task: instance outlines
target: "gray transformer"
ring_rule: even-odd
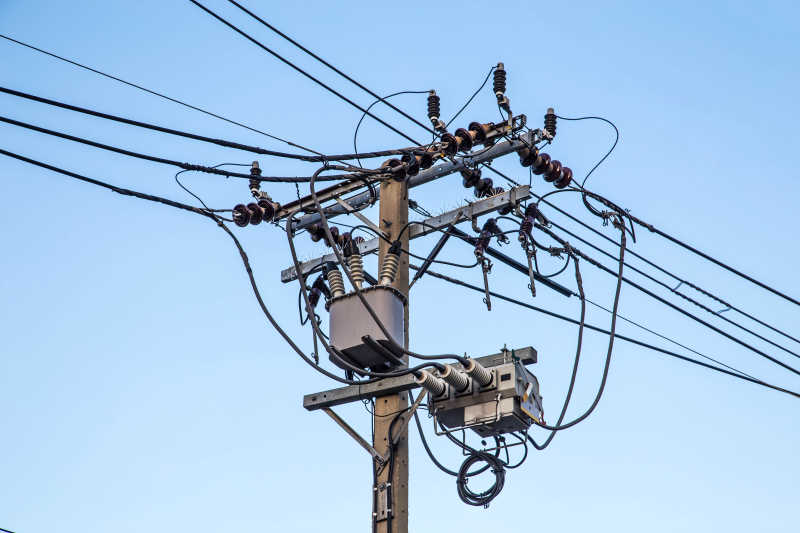
[[[393,362],[363,342],[362,337],[367,335],[387,348],[391,343],[365,307],[356,292],[351,293],[331,299],[329,312],[330,324],[330,345],[344,354],[353,365],[361,368],[380,369],[389,366],[395,366]],[[404,346],[404,308],[406,299],[399,291],[387,285],[377,285],[360,290],[389,333],[391,341],[400,346]],[[338,367],[347,368],[331,355],[330,360]]]

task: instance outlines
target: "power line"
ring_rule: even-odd
[[[690,297],[671,287],[662,281],[643,271],[634,266],[626,264],[629,268],[661,286],[666,288],[675,294],[707,312],[776,347],[796,357],[800,358],[799,354],[780,345],[752,330],[718,313]],[[613,255],[581,237],[557,224],[550,221],[551,224],[565,233],[577,239],[611,259],[616,259]]]
[[[687,250],[754,284],[800,307],[800,301],[787,295],[780,291],[746,274],[707,254],[675,237],[670,235],[624,210],[625,216],[635,223]],[[607,200],[603,202],[608,206],[614,209],[620,209]]]
[[[624,281],[647,295],[668,306],[686,316],[702,324],[716,332],[757,354],[790,371],[795,374],[800,375],[800,371],[785,363],[769,355],[755,347],[704,320],[667,300],[627,278],[623,277]],[[616,275],[612,270],[573,247],[573,251],[601,270],[612,275]],[[566,241],[559,237],[547,228],[537,223],[536,227],[550,236],[563,245]]]
[[[800,343],[799,339],[743,310],[705,289],[687,280],[664,268],[629,248],[628,253],[679,282],[679,285],[686,285],[726,307],[787,338],[796,342]],[[531,191],[531,193],[537,200],[541,200],[542,202],[612,244],[616,244],[611,238],[596,229],[570,213],[562,209],[541,196]],[[487,167],[492,171],[506,179],[510,179],[508,176],[492,167]],[[553,223],[553,225],[562,230],[566,231],[563,227]],[[715,316],[720,313],[711,311]],[[579,237],[575,237],[585,242],[589,243]],[[670,288],[671,292],[676,292],[677,288],[674,290]]]
[[[303,150],[319,155],[324,155],[314,150],[263,131],[190,104],[178,99],[150,89],[75,61],[18,40],[6,35],[0,34],[0,38],[2,38],[67,63],[97,74],[161,98],[207,115],[265,136]]]
[[[301,50],[326,66],[344,78],[360,88],[389,107],[424,129],[431,134],[434,131],[428,126],[384,99],[374,92],[325,60],[267,22],[234,0],[229,0],[230,3],[234,5],[265,26]]]
[[[14,96],[89,115],[142,128],[209,143],[221,146],[269,156],[294,159],[309,162],[324,162],[332,160],[380,157],[395,155],[400,155],[422,149],[418,146],[396,150],[389,150],[356,154],[345,154],[310,156],[280,152],[220,139],[214,138],[135,120],[57,101],[4,87],[0,87],[0,92]]]
[[[748,376],[743,373],[738,373],[706,363],[642,341],[617,333],[615,333],[615,337],[630,343],[715,371],[746,381],[788,394],[795,397],[800,398],[800,393],[785,389]],[[564,321],[579,325],[579,321],[570,317],[556,313],[547,309],[535,306],[505,295],[489,290],[491,296],[528,309],[539,312]],[[426,274],[480,293],[484,293],[484,288],[435,272],[428,270]],[[610,334],[610,331],[590,324],[585,324],[585,328],[604,334]]]
[[[338,97],[382,124],[416,145],[422,144],[380,118],[370,113],[353,101],[297,66],[288,60],[225,19],[206,7],[196,0],[189,0],[194,4],[210,15],[276,58],[293,69],[319,85]]]
[[[140,153],[89,140],[8,118],[0,116],[0,121],[49,135],[65,139],[127,156],[178,167],[188,171],[197,171],[229,177],[234,177],[267,182],[283,182],[296,183],[309,181],[310,177],[287,177],[261,176],[223,170],[206,166],[181,162],[160,157]],[[360,177],[360,174],[325,175],[322,179],[330,181],[335,181]],[[368,173],[371,171],[363,171]]]

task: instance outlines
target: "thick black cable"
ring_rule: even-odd
[[[225,19],[196,0],[188,0],[213,17],[276,58],[285,64],[359,110],[365,113],[372,118],[408,140],[416,145],[420,145],[420,143],[375,115],[368,112],[362,107],[353,101],[297,66],[288,60]],[[376,97],[380,98],[377,94]]]
[[[586,301],[584,289],[577,256],[574,256],[573,261],[575,272],[576,284],[578,288],[581,305],[580,321],[577,341],[576,352],[569,384],[563,405],[555,426],[556,428],[560,428],[567,412],[570,401],[574,390],[582,347],[583,335],[585,327]],[[534,442],[536,448],[540,451],[544,449],[550,444],[558,431],[552,430],[543,444],[539,445]]]
[[[264,182],[295,183],[309,182],[309,177],[254,176],[248,173],[238,173],[201,165],[182,162],[132,151],[64,133],[1,116],[0,121],[9,124],[101,149],[127,156],[167,165],[175,166],[187,171],[196,171],[229,177],[233,177]],[[358,173],[350,173],[323,177],[324,180],[333,181],[347,180],[361,177]]]
[[[295,159],[308,162],[324,162],[334,160],[380,157],[395,155],[401,155],[422,149],[421,145],[397,150],[389,150],[356,154],[341,154],[314,156],[310,156],[299,154],[291,154],[209,137],[127,118],[69,104],[4,87],[0,87],[0,92],[14,96],[89,115],[142,128],[209,143],[229,148],[270,156]]]
[[[492,66],[486,76],[483,82],[480,86],[472,95],[466,102],[445,124],[445,129],[464,111],[479,93],[484,87],[488,81],[491,75],[497,67]]]
[[[358,153],[357,142],[357,138],[358,132],[363,121],[366,116],[366,111],[368,111],[378,103],[385,102],[391,97],[407,94],[425,94],[430,91],[420,91],[406,90],[404,91],[399,91],[377,99],[369,105],[361,116],[354,131],[353,140],[353,149],[354,153]],[[361,166],[361,162],[358,158],[358,165]]]
[[[611,126],[615,132],[615,139],[611,147],[606,153],[589,171],[581,182],[581,187],[583,187],[590,176],[611,154],[618,144],[619,138],[619,131],[616,125],[611,121],[605,118],[597,116],[593,116],[575,117],[573,118],[556,115],[557,118],[561,120],[573,121],[592,120],[597,120],[605,122]]]
[[[643,276],[653,282],[665,288],[685,300],[728,323],[729,323],[761,340],[794,356],[800,358],[799,354],[773,341],[731,319],[720,314],[712,309],[647,273],[636,267],[626,263],[627,267]],[[609,258],[615,259],[612,254],[575,234],[559,225],[550,221],[551,225],[586,244]]]
[[[386,104],[389,107],[424,129],[430,133],[434,131],[427,125],[419,121],[399,108],[384,100],[377,94],[340,70],[299,43],[264,20],[234,0],[228,1],[268,28],[298,48],[372,96]],[[285,62],[282,58],[273,53],[277,57]]]
[[[620,245],[619,266],[617,274],[617,280],[614,299],[612,307],[611,321],[606,359],[600,385],[592,404],[579,416],[567,423],[562,424],[560,423],[555,426],[548,425],[543,422],[533,422],[539,426],[554,432],[567,429],[576,425],[587,418],[592,413],[599,403],[604,391],[609,371],[616,331],[616,324],[618,308],[623,278],[624,260],[624,254],[626,247],[626,232],[622,218],[618,216],[614,225],[620,230]],[[560,241],[565,248],[572,249],[575,254],[585,257],[578,251],[572,248],[569,244],[564,241]]]
[[[199,214],[215,221],[232,239],[238,250],[248,276],[254,294],[262,311],[272,326],[287,343],[308,365],[330,378],[341,383],[348,385],[371,383],[378,380],[351,381],[340,377],[316,365],[294,342],[280,326],[269,311],[262,298],[246,253],[236,237],[227,226],[212,213],[203,209],[164,198],[119,187],[35,160],[1,149],[0,155],[4,155],[89,183],[108,189],[121,194],[160,203]]]
[[[624,282],[636,288],[640,291],[684,315],[688,317],[744,347],[766,359],[788,370],[797,375],[800,375],[800,371],[789,365],[775,358],[753,346],[680,307],[665,299],[626,277],[621,277]],[[612,275],[617,275],[607,267],[573,247],[573,250],[581,257],[603,271]],[[565,242],[550,230],[540,224],[536,223],[535,227],[546,233],[562,244]]]
[[[679,284],[686,285],[726,307],[731,309],[765,327],[793,341],[800,343],[799,339],[763,321],[705,289],[691,282],[680,277],[634,251],[629,249],[630,254],[679,282]],[[549,201],[545,200],[542,202],[612,244],[617,244],[612,239],[595,228]],[[552,225],[567,233],[567,230],[557,224],[550,221]],[[588,241],[576,236],[579,239],[587,244],[591,245]],[[536,198],[542,198],[533,192],[531,194]]]
[[[0,38],[2,38],[46,55],[51,57],[113,80],[161,98],[226,122],[246,129],[253,132],[258,133],[272,139],[303,150],[322,156],[323,154],[314,150],[258,129],[233,120],[177,99],[126,80],[61,56],[2,34],[0,34]]]
[[[799,398],[800,393],[785,389],[748,376],[740,372],[739,373],[715,366],[657,346],[615,332],[616,338],[659,353],[718,372],[761,386]],[[579,321],[575,319],[552,311],[548,309],[532,305],[522,301],[493,291],[488,291],[492,297],[547,315],[579,326]],[[430,270],[425,274],[435,277],[452,284],[467,288],[479,293],[484,293],[484,288]],[[585,328],[603,334],[610,334],[610,331],[590,324],[585,324]]]
[[[800,307],[800,301],[768,285],[751,277],[715,258],[680,240],[666,233],[652,225],[632,215],[628,214],[629,218],[635,223],[691,252],[742,278]]]

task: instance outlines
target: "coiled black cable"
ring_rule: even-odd
[[[505,468],[503,463],[498,457],[482,451],[475,451],[463,462],[459,470],[457,480],[457,486],[458,494],[461,500],[468,505],[488,507],[489,503],[502,491],[505,480]],[[495,481],[491,487],[484,491],[480,492],[475,492],[469,489],[467,485],[468,481],[468,473],[471,467],[479,462],[483,462],[490,466],[492,472],[495,476]]]

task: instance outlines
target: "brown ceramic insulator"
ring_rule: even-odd
[[[406,172],[410,176],[414,176],[418,174],[420,169],[420,161],[415,155],[411,154],[404,154],[401,159],[407,166]]]
[[[249,213],[250,213],[249,222],[253,225],[257,225],[261,223],[264,217],[264,212],[262,208],[258,204],[254,203],[250,203],[246,205]]]
[[[273,202],[263,199],[258,201],[258,205],[260,206],[263,211],[263,220],[267,222],[272,221],[275,215],[276,211],[276,206]]]
[[[493,183],[492,179],[488,178],[483,178],[476,184],[474,188],[474,193],[477,198],[487,196],[490,194],[493,187]]]
[[[556,180],[554,184],[556,188],[562,189],[566,187],[571,183],[573,176],[573,171],[568,167],[564,167],[561,174],[560,179]]]
[[[344,237],[343,235],[340,235],[340,231],[338,227],[334,226],[331,226],[333,227],[330,227],[330,231],[331,235],[333,238],[334,243],[341,244]],[[327,237],[325,234],[324,236],[327,241]],[[332,244],[328,243],[326,243],[330,246]]]
[[[307,228],[310,237],[313,242],[318,242],[322,239],[324,235],[324,231],[320,224],[313,224]]]
[[[468,129],[472,132],[474,132],[474,141],[476,144],[485,142],[489,132],[491,128],[490,124],[482,124],[477,122],[473,122],[469,124]]]
[[[562,169],[562,165],[560,161],[556,160],[551,160],[550,167],[546,173],[545,172],[544,179],[548,182],[552,182],[560,178]]]
[[[459,151],[469,151],[472,147],[473,141],[469,131],[463,128],[458,128],[455,133],[455,136],[461,140],[459,143]]]
[[[543,174],[548,170],[551,160],[549,154],[545,153],[540,153],[532,165],[532,170],[534,174],[539,175]]]
[[[535,147],[531,148],[525,147],[518,151],[518,154],[520,158],[520,162],[523,167],[527,167],[531,166],[538,156],[538,151]]]
[[[424,152],[415,156],[418,160],[421,168],[424,169],[430,168],[433,164],[433,154],[428,152]]]
[[[458,151],[458,147],[459,143],[455,136],[449,133],[446,133],[441,136],[441,140],[443,143],[447,143],[447,146],[443,148],[444,153],[451,156],[455,155]]]
[[[385,162],[383,166],[386,168],[388,168],[395,180],[401,180],[405,178],[407,174],[405,165],[400,159],[394,158]]]
[[[246,227],[249,223],[250,214],[247,208],[244,204],[238,204],[233,208],[232,215],[233,220],[236,225],[240,227]]]
[[[463,179],[463,185],[465,188],[469,188],[473,187],[479,183],[481,176],[481,172],[478,168],[473,169],[465,168],[460,171]]]

